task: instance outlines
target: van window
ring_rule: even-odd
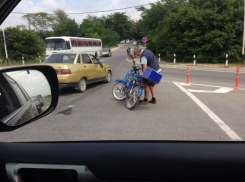
[[[65,40],[61,39],[46,39],[46,51],[61,50],[66,50],[66,45]]]
[[[71,49],[70,42],[68,41],[66,41],[66,47],[67,49]]]
[[[73,47],[77,47],[77,44],[76,39],[71,39],[72,48]]]

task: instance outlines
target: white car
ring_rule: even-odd
[[[108,48],[106,48],[102,50],[102,56],[106,56],[111,57],[112,53],[110,49]]]
[[[133,46],[136,46],[137,45],[137,41],[134,41],[133,44]]]
[[[119,43],[123,44],[126,43],[130,43],[129,39],[125,39],[127,40],[123,40]]]

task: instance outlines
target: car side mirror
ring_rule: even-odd
[[[58,81],[57,76],[55,70],[51,66],[45,65],[39,65],[37,66],[27,66],[6,68],[0,69],[0,131],[11,131],[30,123],[52,112],[56,108],[58,101],[59,94],[58,93]]]
[[[103,68],[103,63],[100,63],[101,68]]]

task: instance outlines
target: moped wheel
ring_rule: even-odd
[[[126,107],[131,110],[132,109],[137,105],[140,99],[140,97],[138,95],[138,91],[139,87],[138,86],[134,86],[131,94],[128,94],[128,97],[126,99]]]
[[[113,95],[116,100],[120,101],[125,100],[126,96],[125,92],[123,90],[123,84],[121,82],[117,82],[113,87],[112,92]]]

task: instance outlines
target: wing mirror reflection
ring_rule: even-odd
[[[44,112],[49,108],[52,101],[52,94],[50,85],[45,75],[41,72],[37,70],[33,69],[23,69],[23,70],[0,72],[0,121],[8,126],[16,126],[24,123],[40,115]]]

